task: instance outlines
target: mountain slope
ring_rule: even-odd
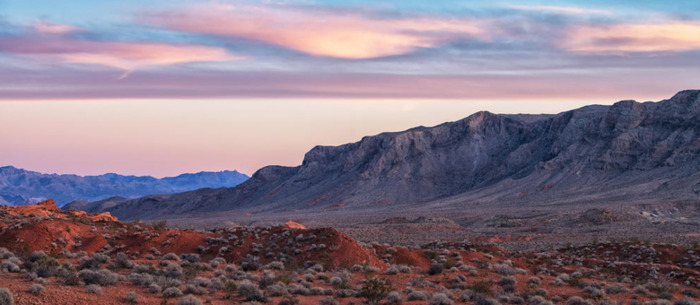
[[[371,211],[386,207],[407,206],[427,209],[438,206],[458,209],[474,202],[486,205],[519,205],[570,204],[605,200],[612,203],[622,203],[634,200],[700,200],[700,157],[700,109],[699,90],[681,91],[670,99],[656,103],[648,102],[622,101],[610,106],[589,106],[555,115],[498,115],[486,112],[480,112],[461,120],[432,127],[419,127],[402,132],[386,133],[364,138],[359,142],[338,146],[317,146],[306,154],[302,165],[295,167],[268,166],[258,171],[246,182],[234,188],[200,190],[173,195],[151,196],[128,201],[105,210],[122,219],[163,218],[195,212],[242,211],[254,213],[302,210],[311,211]]]
[[[131,197],[137,197],[160,193],[177,193],[207,187],[230,187],[235,186],[247,180],[247,176],[236,171],[208,172],[202,172],[194,174],[186,174],[160,179],[148,176],[125,176],[114,174],[108,174],[97,176],[88,176],[45,174],[7,166],[0,168],[0,204],[7,205],[19,205],[39,202],[48,198],[52,198],[62,205],[74,200],[83,200],[90,201],[99,200],[114,196]]]

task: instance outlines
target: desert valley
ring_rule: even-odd
[[[7,206],[0,211],[1,285],[0,304],[19,304],[233,304],[362,304],[570,304],[694,304],[700,296],[700,246],[697,180],[700,120],[700,91],[687,90],[661,102],[622,101],[610,106],[589,106],[553,115],[504,115],[481,112],[455,122],[366,137],[359,142],[335,147],[317,146],[307,153],[302,165],[295,167],[265,166],[240,185],[227,188],[205,188],[176,194],[156,194],[139,198],[111,197],[93,202],[83,201],[63,202],[60,210],[53,199],[29,205]],[[25,172],[14,169],[14,181],[29,181]],[[35,181],[45,181],[39,173],[30,173]],[[65,185],[57,175],[51,185]],[[6,187],[4,198],[13,198]]]
[[[0,0],[0,305],[227,305],[700,305],[700,69],[700,1],[696,0],[470,0],[118,0]]]

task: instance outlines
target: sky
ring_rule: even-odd
[[[111,172],[162,177],[197,171],[236,170],[249,174],[266,165],[299,165],[305,152],[317,145],[336,145],[359,140],[362,136],[457,120],[481,109],[499,113],[554,113],[589,104],[609,104],[622,99],[662,100],[681,90],[700,87],[700,1],[569,1],[447,1],[291,0],[287,1],[185,0],[58,1],[40,0],[0,0],[0,165],[11,165],[41,172],[90,175]]]

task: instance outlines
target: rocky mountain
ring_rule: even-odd
[[[250,177],[235,171],[209,172],[202,172],[194,174],[187,174],[159,179],[148,176],[126,176],[115,174],[108,174],[97,176],[88,176],[45,174],[16,168],[11,166],[0,167],[0,204],[7,205],[21,205],[39,202],[50,198],[55,199],[59,206],[75,200],[95,201],[115,196],[135,198],[151,194],[170,194],[208,187],[215,188],[236,186]],[[86,203],[76,202],[76,207]]]
[[[432,127],[418,127],[408,130],[365,137],[358,142],[337,146],[317,146],[306,154],[302,164],[296,167],[268,166],[257,171],[249,180],[234,188],[208,189],[169,195],[149,196],[124,202],[101,210],[110,212],[121,219],[152,219],[176,217],[194,212],[238,211],[248,213],[287,213],[295,211],[352,213],[385,211],[392,213],[410,208],[417,210],[451,209],[463,213],[473,206],[529,206],[601,203],[612,204],[698,201],[700,197],[700,90],[681,91],[668,100],[653,102],[620,101],[611,106],[593,105],[553,115],[500,115],[487,112],[479,112],[461,120]]]

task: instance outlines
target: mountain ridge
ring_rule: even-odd
[[[249,180],[234,188],[194,191],[159,197],[149,196],[124,202],[106,210],[120,218],[156,219],[196,212],[215,212],[236,211],[251,213],[283,213],[293,211],[372,211],[387,206],[417,207],[426,209],[432,207],[459,209],[471,204],[504,205],[570,204],[606,200],[622,204],[626,201],[683,200],[700,199],[700,184],[697,173],[700,168],[700,109],[699,90],[684,90],[666,100],[655,102],[620,101],[610,106],[592,105],[552,115],[500,115],[484,111],[473,114],[463,119],[430,127],[418,127],[399,132],[390,132],[364,137],[360,141],[337,146],[316,146],[307,152],[301,165],[294,167],[271,166],[260,169]]]
[[[0,204],[7,205],[14,205],[31,204],[51,198],[56,200],[60,207],[76,200],[84,200],[91,201],[100,200],[115,196],[130,197],[139,197],[159,193],[174,193],[207,187],[215,187],[234,186],[246,180],[248,176],[237,171],[201,172],[190,174],[183,174],[173,177],[157,178],[150,176],[121,175],[113,173],[89,176],[82,176],[71,174],[44,174],[39,172],[26,170],[12,166],[2,166],[0,170]]]

